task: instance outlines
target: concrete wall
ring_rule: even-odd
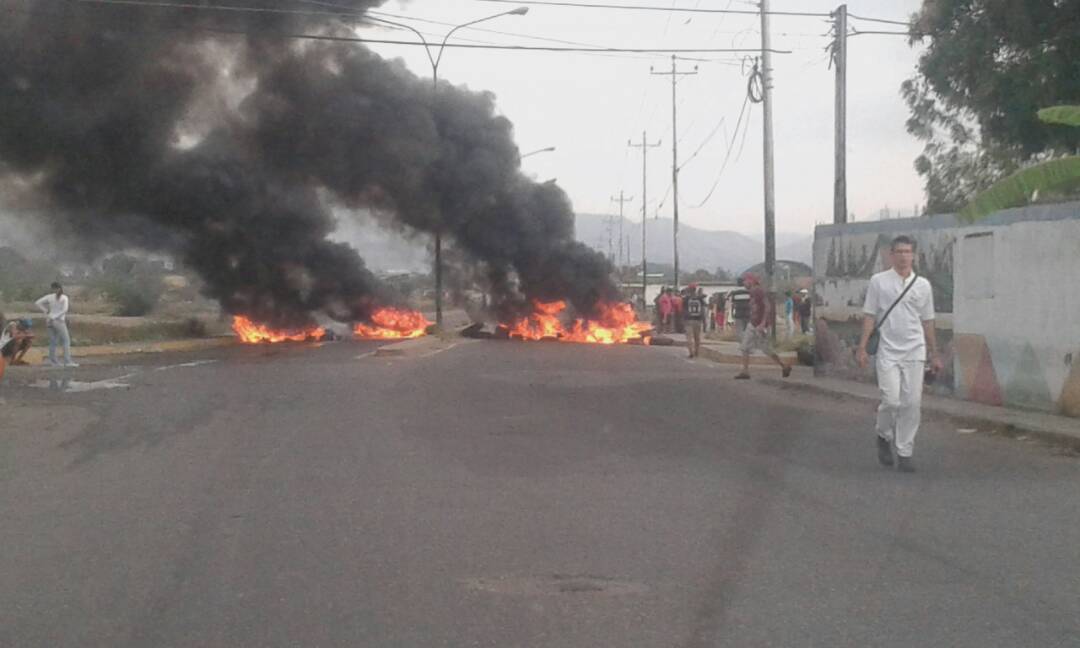
[[[939,337],[949,370],[935,390],[980,402],[1045,410],[1080,417],[1080,202],[1006,210],[975,225],[960,224],[952,215],[817,227],[814,247],[818,362],[818,374],[868,380],[873,376],[854,366],[853,351],[857,338],[861,306],[870,274],[887,267],[888,240],[901,233],[912,235],[918,242],[916,269],[934,285]]]

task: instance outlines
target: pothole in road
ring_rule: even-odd
[[[507,576],[488,578],[470,578],[463,581],[464,585],[471,590],[503,595],[521,595],[532,596],[565,595],[619,596],[645,593],[649,589],[643,584],[591,575],[551,574],[527,576]]]

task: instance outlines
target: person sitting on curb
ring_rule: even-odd
[[[0,312],[0,323],[4,323],[0,331],[0,379],[1,381],[8,365],[25,365],[23,358],[32,344],[33,335],[29,330],[32,323],[27,319],[15,320],[5,323],[4,315]]]
[[[7,322],[0,334],[0,340],[4,340],[0,345],[0,354],[6,359],[8,364],[13,366],[26,365],[24,358],[27,352],[31,348],[34,336],[31,331],[32,321],[27,317]],[[3,313],[0,313],[0,322],[4,321]]]
[[[775,322],[776,317],[774,304],[761,286],[757,276],[748,272],[743,278],[743,284],[749,289],[750,299],[750,319],[741,337],[741,349],[743,357],[743,371],[734,377],[738,379],[749,379],[749,357],[754,349],[760,350],[776,362],[782,369],[783,378],[790,376],[792,369],[791,365],[785,364],[773,348],[770,336],[770,331]]]

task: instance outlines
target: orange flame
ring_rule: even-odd
[[[295,330],[275,330],[253,322],[244,316],[234,316],[232,328],[241,341],[248,344],[267,343],[277,343],[289,341],[299,342],[311,339],[319,339],[325,335],[325,331],[320,327],[313,327],[309,329]]]
[[[370,323],[357,323],[354,327],[354,335],[359,338],[370,339],[409,339],[424,336],[430,323],[422,313],[415,311],[385,307],[379,309],[373,313]]]
[[[645,335],[651,328],[650,324],[637,322],[636,315],[632,307],[625,303],[603,303],[599,305],[599,316],[592,319],[576,318],[568,329],[559,317],[565,311],[566,305],[564,301],[548,302],[534,302],[535,312],[507,327],[511,336],[527,340],[554,339],[570,342],[601,344],[622,344],[640,340],[647,343],[649,338]]]

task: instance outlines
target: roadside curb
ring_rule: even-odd
[[[703,343],[700,349],[700,355],[703,357],[718,363],[727,364],[741,364],[743,360],[743,356],[739,354],[726,353]],[[766,356],[751,354],[749,361],[750,365],[758,366],[773,365],[774,363],[772,359]],[[793,352],[777,352],[781,359],[786,362],[797,362],[797,355]]]
[[[1062,446],[1080,454],[1080,421],[1047,414],[1027,412],[946,399],[929,399],[924,397],[922,411],[932,416],[950,421],[961,429],[971,429],[983,434],[1000,435],[1021,440],[1033,438],[1049,445]],[[839,389],[803,381],[763,377],[757,382],[784,390],[794,390],[839,399],[853,398],[871,404],[879,402],[877,396],[850,390]],[[1033,418],[1052,417],[1062,420],[1044,425]],[[977,407],[984,407],[991,411],[980,412],[973,411]]]

